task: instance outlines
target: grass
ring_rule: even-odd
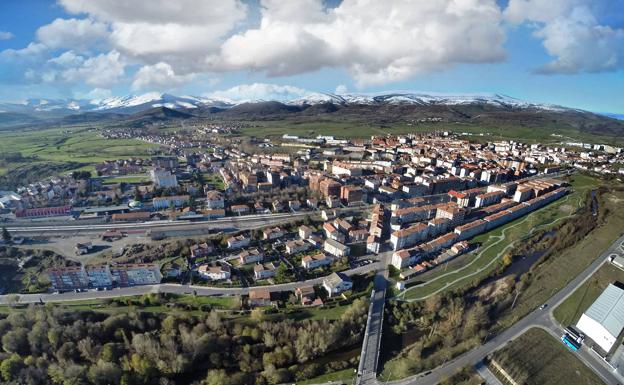
[[[470,243],[480,243],[481,247],[476,252],[460,257],[462,262],[451,262],[452,269],[438,267],[420,278],[427,278],[424,282],[408,288],[400,294],[399,298],[412,301],[425,299],[431,295],[461,287],[489,274],[496,268],[501,257],[517,242],[525,238],[530,234],[539,229],[551,227],[557,222],[572,215],[573,210],[582,206],[586,192],[600,183],[594,178],[583,175],[575,175],[570,182],[573,190],[570,194],[542,208],[512,222],[486,233],[480,235],[472,239]]]
[[[486,141],[508,139],[513,139],[531,143],[558,143],[563,139],[560,137],[554,137],[550,134],[556,133],[562,135],[566,139],[571,139],[592,142],[601,142],[612,144],[622,143],[622,139],[611,136],[601,136],[579,131],[570,127],[551,124],[549,127],[537,127],[503,122],[488,127],[482,124],[458,123],[426,123],[394,122],[381,124],[361,119],[350,117],[335,118],[331,117],[315,117],[313,121],[298,118],[275,121],[254,121],[253,127],[244,127],[239,132],[244,135],[259,137],[278,137],[284,134],[290,134],[308,137],[314,137],[320,135],[329,135],[348,138],[368,138],[372,135],[401,134],[419,132],[444,131],[451,131],[457,133],[468,133],[468,139]]]
[[[307,380],[296,382],[296,384],[301,385],[320,384],[330,382],[341,382],[345,384],[351,384],[354,377],[354,368],[349,368],[342,370],[324,374]]]
[[[583,312],[593,303],[609,284],[617,282],[624,283],[624,271],[609,263],[604,265],[589,279],[573,293],[552,312],[555,317],[562,325],[568,325],[575,324],[579,319]]]
[[[107,185],[110,184],[126,183],[127,184],[141,184],[149,182],[150,180],[149,176],[145,175],[133,175],[129,176],[119,176],[108,178],[103,179],[103,184]]]
[[[500,350],[493,353],[492,357],[515,381],[529,385],[565,384],[576,384],[597,385],[602,384],[601,380],[563,345],[542,329],[532,328]],[[492,370],[503,383],[507,383],[497,369]],[[490,363],[490,368],[494,367]]]
[[[622,235],[624,227],[624,212],[621,208],[621,203],[624,199],[624,192],[615,191],[604,195],[601,201],[604,209],[609,209],[609,214],[603,217],[603,222],[588,234],[582,240],[558,253],[549,257],[530,273],[530,283],[519,293],[513,312],[508,313],[498,321],[497,327],[504,328],[509,326],[544,302],[562,288],[572,279],[579,274],[603,252],[608,249],[613,242]]]
[[[98,131],[90,128],[90,126],[74,126],[69,128],[57,127],[39,130],[5,131],[0,131],[0,153],[12,153],[19,152],[25,157],[32,157],[37,161],[73,162],[86,163],[82,168],[92,172],[94,164],[109,160],[132,157],[147,157],[154,150],[161,146],[134,139],[109,139],[101,137]],[[20,164],[10,164],[2,167],[9,169]]]
[[[169,307],[164,304],[151,304],[143,306],[135,304],[141,302],[145,296],[129,296],[119,298],[119,301],[125,304],[117,304],[106,299],[81,300],[57,302],[48,302],[46,306],[62,307],[71,311],[85,311],[87,310],[110,313],[121,313],[135,311],[161,313],[177,313],[184,312],[190,314],[200,314],[204,312],[196,310],[190,311],[184,309],[173,307]],[[206,305],[229,310],[235,307],[234,297],[197,296],[185,295],[168,295],[166,302],[170,304],[181,305],[190,305],[196,307]],[[11,308],[3,304],[0,308],[0,313],[6,313],[16,311],[25,310],[26,307]],[[127,303],[135,303],[131,305],[124,305]]]

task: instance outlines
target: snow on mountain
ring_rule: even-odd
[[[87,100],[30,99],[19,103],[0,103],[0,110],[10,112],[32,113],[45,112],[73,113],[94,111],[100,112],[133,113],[156,107],[165,107],[173,109],[194,109],[200,107],[211,107],[228,108],[245,103],[267,102],[269,100],[234,100],[212,97],[178,96],[164,93],[151,92],[140,95],[134,95],[111,97],[103,99]],[[340,94],[312,92],[300,98],[284,101],[285,104],[297,106],[331,103],[343,105],[354,104],[374,105],[379,104],[445,105],[487,104],[500,107],[531,108],[554,111],[570,110],[560,106],[534,103],[499,94],[476,93],[472,94],[452,94],[421,92],[391,91],[379,93],[350,93]]]

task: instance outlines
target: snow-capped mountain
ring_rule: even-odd
[[[549,110],[569,110],[561,106],[546,104],[534,103],[499,94],[475,93],[477,94],[453,94],[433,93],[411,92],[385,92],[383,93],[370,93],[324,94],[316,93],[304,98],[294,100],[288,103],[300,105],[307,104],[329,103],[342,104],[361,104],[365,105],[382,104],[440,105],[456,105],[479,104],[487,104],[504,107],[529,108],[535,108]]]
[[[17,103],[0,103],[0,112],[34,113],[49,112],[68,114],[87,112],[108,112],[130,114],[157,107],[166,107],[172,109],[195,109],[201,107],[217,107],[221,109],[228,109],[237,105],[265,102],[270,100],[233,100],[211,97],[179,96],[163,93],[151,92],[145,94],[113,97],[93,100],[85,100],[69,99],[65,100],[53,99],[31,99]],[[341,105],[378,105],[382,104],[405,105],[455,105],[486,104],[500,107],[513,108],[531,108],[552,111],[571,110],[564,107],[554,105],[534,103],[499,94],[451,94],[397,91],[378,93],[348,93],[344,94],[318,93],[314,92],[299,98],[280,101],[286,105],[301,106],[329,103]]]

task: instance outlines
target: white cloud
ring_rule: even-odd
[[[112,92],[110,89],[102,88],[95,88],[85,93],[81,92],[76,92],[74,95],[76,99],[82,99],[96,101],[108,98],[112,96]]]
[[[48,60],[49,63],[52,63],[65,68],[71,67],[75,67],[79,66],[83,64],[85,59],[84,57],[76,54],[72,51],[67,51],[58,56]]]
[[[156,63],[158,64],[145,66],[139,69],[136,74],[132,86],[133,89],[156,89],[173,87],[185,84],[191,81],[195,78],[195,74],[177,75],[169,64],[162,62]]]
[[[270,76],[293,75],[329,66],[346,68],[361,86],[403,80],[413,75],[437,71],[459,63],[493,62],[505,58],[503,47],[505,32],[501,24],[502,17],[500,9],[494,0],[462,0],[419,1],[401,0],[390,2],[372,2],[364,0],[345,0],[334,9],[324,9],[320,0],[293,4],[284,9],[282,1],[262,1],[262,20],[259,27],[236,34],[224,43],[220,58],[210,57],[209,64],[220,69],[248,69],[265,72]]]
[[[599,72],[612,71],[624,68],[624,29],[602,24],[599,20],[600,14],[606,9],[604,1],[600,0],[593,1],[585,0],[511,0],[505,12],[506,19],[513,23],[533,23],[535,29],[534,36],[541,39],[546,50],[554,59],[540,67],[537,72],[546,74],[558,73]]]
[[[61,5],[70,13],[79,14],[85,13],[98,20],[110,24],[111,31],[110,40],[114,48],[125,55],[138,59],[147,64],[168,63],[180,74],[194,72],[205,66],[202,61],[207,55],[214,54],[218,49],[223,39],[243,20],[247,17],[247,6],[238,0],[162,0],[140,1],[114,0],[89,1],[77,0],[60,0]]]
[[[344,94],[348,93],[348,89],[346,85],[342,84],[341,84],[336,87],[335,92],[337,94]]]
[[[0,40],[8,40],[13,38],[14,37],[13,33],[6,31],[0,31]]]
[[[38,41],[50,49],[65,48],[69,48],[80,51],[91,51],[105,46],[108,38],[109,32],[106,24],[89,19],[65,19],[57,18],[51,23],[43,26],[38,29],[36,33]]]
[[[61,72],[61,76],[64,81],[71,83],[83,82],[91,86],[104,88],[119,82],[125,73],[125,64],[119,53],[120,52],[113,51],[86,59],[80,66],[67,69]]]
[[[235,86],[225,90],[220,90],[211,92],[203,95],[207,97],[237,101],[254,100],[288,100],[305,97],[311,93],[311,92],[301,88],[287,85],[281,85],[262,83],[255,83],[251,84],[243,84]]]

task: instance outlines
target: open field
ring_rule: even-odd
[[[28,130],[16,132],[0,131],[0,153],[19,153],[26,158],[23,162],[13,163],[3,166],[3,171],[20,166],[48,162],[73,162],[85,164],[79,168],[91,171],[88,167],[105,160],[111,160],[136,156],[149,156],[150,152],[160,146],[133,139],[107,139],[100,136],[96,130],[83,127],[57,128],[32,131]]]
[[[560,343],[544,330],[535,328],[529,330],[502,349],[494,353],[491,358],[497,362],[516,382],[529,385],[572,384],[598,385],[603,383],[599,378]],[[505,384],[509,384],[500,373],[490,364],[491,371]]]
[[[462,262],[453,264],[453,269],[449,270],[440,266],[428,274],[425,282],[409,288],[399,295],[399,299],[410,300],[421,300],[438,293],[460,287],[487,275],[496,268],[501,258],[519,241],[524,239],[537,230],[550,227],[561,221],[574,215],[574,211],[582,206],[584,197],[588,189],[593,186],[592,179],[582,175],[573,176],[572,184],[573,188],[572,193],[549,205],[514,221],[484,234],[478,236],[471,240],[471,243],[481,243],[480,248],[473,253],[460,257]]]
[[[351,368],[346,369],[342,370],[325,374],[306,380],[297,382],[298,385],[321,384],[331,382],[340,382],[346,384],[351,384],[354,377],[354,371],[357,369]]]
[[[258,127],[245,127],[240,132],[245,135],[258,137],[281,136],[285,134],[290,134],[308,137],[314,137],[318,135],[331,135],[339,137],[362,138],[368,138],[372,135],[401,134],[418,132],[449,131],[468,134],[467,138],[474,141],[510,139],[526,142],[558,143],[564,140],[584,140],[594,142],[598,141],[613,144],[624,143],[620,138],[596,135],[575,130],[564,126],[540,127],[503,122],[492,125],[459,123],[409,122],[391,122],[384,124],[358,119],[346,117],[315,117],[314,119],[296,118],[286,118],[282,120],[268,120],[252,121]],[[552,136],[556,133],[561,136]]]
[[[569,297],[554,310],[553,314],[560,323],[565,326],[575,324],[581,316],[584,311],[593,303],[607,286],[612,283],[619,282],[624,283],[624,271],[611,264],[607,263],[601,267],[598,271]]]

